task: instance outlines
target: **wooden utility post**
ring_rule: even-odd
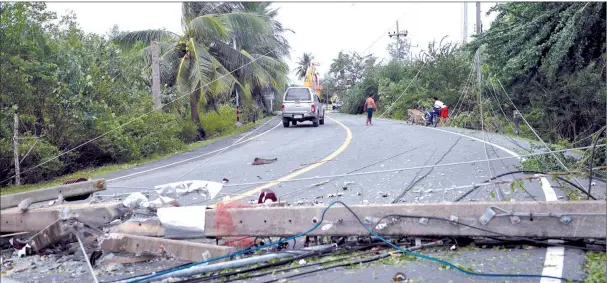
[[[160,99],[160,89],[159,66],[159,58],[158,45],[156,41],[151,41],[152,64],[152,97],[156,110],[162,107]]]
[[[14,115],[14,125],[13,136],[14,156],[15,178],[15,185],[19,185],[21,184],[20,177],[20,169],[19,154],[18,149],[19,143],[18,138],[19,118],[17,112],[15,112]]]

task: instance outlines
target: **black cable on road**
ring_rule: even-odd
[[[280,278],[273,279],[268,281],[264,281],[264,283],[270,283],[302,276],[332,269],[341,267],[345,267],[354,265],[367,263],[375,261],[391,256],[391,253],[385,253],[387,254],[380,255],[365,259],[360,259],[360,260],[343,263],[324,267],[317,269],[306,271]],[[446,246],[445,244],[441,244],[435,243],[437,244],[418,247],[413,247],[407,250],[412,251],[417,250],[428,247],[435,247]],[[330,263],[328,262],[343,260],[338,258],[338,260],[326,261],[323,263]],[[302,266],[301,268],[307,266]],[[400,251],[397,253],[401,253]]]
[[[420,181],[426,177],[433,171],[435,167],[432,167],[425,175],[416,180],[414,179],[420,174],[423,169],[420,170],[413,179],[415,181],[410,184],[399,196],[392,201],[393,204],[397,202],[404,197],[407,192],[411,189]],[[443,155],[434,165],[436,165],[442,161],[446,156],[455,146],[461,139],[461,137],[458,137],[458,138],[455,142]],[[428,165],[427,164],[432,158],[438,147],[437,147],[427,160],[424,166]]]
[[[496,180],[498,178],[505,176],[519,173],[542,174],[548,174],[550,173],[540,171],[528,170],[516,170],[518,171],[505,172],[507,173],[500,174],[482,182],[483,183],[485,183]],[[565,179],[557,176],[556,178],[569,184],[577,189],[586,195],[594,200],[596,200],[596,198],[594,197],[588,192],[582,188],[568,180]],[[454,202],[456,202],[460,201],[474,191],[479,188],[481,187],[479,186],[475,186],[461,196],[457,198]]]
[[[205,277],[191,279],[179,281],[177,282],[184,283],[192,283],[203,282],[207,281],[221,278],[234,276],[239,274],[257,271],[262,270],[269,268],[280,266],[299,260],[315,256],[320,256],[328,254],[338,255],[351,253],[354,252],[370,248],[378,244],[373,244],[371,245],[367,245],[355,247],[338,253],[334,253],[330,251],[316,252],[312,252],[285,259],[272,263],[268,263],[254,267],[237,271],[234,271],[221,274],[217,274]],[[230,282],[236,280],[240,280],[243,278],[237,278],[233,279],[227,279],[221,282]],[[246,277],[251,278],[262,276],[266,274],[261,275],[252,275]]]
[[[378,220],[372,228],[372,231],[375,231],[375,227],[382,221],[387,218],[411,218],[418,219],[425,218],[431,220],[436,220],[464,226],[470,228],[488,233],[491,233],[503,237],[517,241],[526,241],[541,245],[550,246],[554,246],[570,248],[575,249],[586,249],[578,246],[567,245],[561,244],[554,244],[525,237],[513,236],[494,231],[487,229],[464,223],[441,217],[425,216],[405,214],[391,214],[384,216]],[[601,249],[596,251],[604,251],[604,248]],[[593,249],[587,249],[590,250],[595,250]]]

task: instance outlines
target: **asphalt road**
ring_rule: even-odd
[[[502,148],[482,143],[482,136],[477,132],[448,129],[438,130],[377,118],[374,126],[365,126],[364,117],[328,113],[326,124],[316,128],[307,123],[284,129],[277,117],[255,130],[187,153],[106,176],[108,190],[100,193],[104,195],[128,193],[166,183],[191,179],[207,180],[220,182],[226,177],[229,181],[219,197],[238,197],[245,201],[256,200],[261,183],[281,178],[288,179],[271,188],[282,199],[292,203],[322,201],[326,203],[338,199],[350,204],[361,203],[389,203],[395,200],[416,177],[430,173],[404,194],[400,201],[425,203],[430,202],[452,201],[468,189],[456,189],[443,193],[442,189],[482,182],[494,175],[515,170],[518,159],[470,162],[490,158],[513,156],[503,149],[517,152],[521,148],[502,136],[490,135],[488,139]],[[300,282],[389,282],[396,271],[406,272],[413,278],[426,282],[539,282],[539,279],[486,278],[472,277],[450,270],[440,270],[436,263],[419,260],[415,262],[396,265],[378,265],[359,270],[337,269],[295,279]],[[484,272],[542,274],[547,249],[536,248],[531,250],[501,250],[461,251],[453,258],[457,263]],[[504,198],[518,200],[546,200],[539,181],[526,182],[526,190],[511,190],[510,186],[501,185]],[[562,277],[583,280],[584,252],[566,249]],[[466,197],[463,201],[491,200],[495,186],[485,186]],[[218,200],[205,201],[196,196],[178,200],[183,204],[213,204]],[[278,158],[276,162],[261,166],[252,166],[251,162],[256,158]],[[324,176],[370,171],[390,171],[334,178]],[[436,163],[452,165],[420,170],[411,168]],[[241,138],[246,141],[216,154]],[[556,198],[565,199],[564,193],[555,187]],[[252,281],[259,282],[269,278],[260,278]],[[503,179],[520,177],[514,174]],[[452,163],[467,162],[457,165]]]

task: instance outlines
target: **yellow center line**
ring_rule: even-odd
[[[273,187],[279,184],[284,181],[286,181],[320,166],[333,159],[340,154],[347,148],[350,143],[352,139],[352,134],[349,128],[342,123],[334,119],[327,117],[328,118],[339,125],[346,130],[346,139],[339,148],[326,157],[320,161],[303,168],[269,183],[255,188],[251,190],[238,195],[227,201],[239,200],[253,195],[265,189]],[[208,206],[212,208],[215,208],[217,204]]]

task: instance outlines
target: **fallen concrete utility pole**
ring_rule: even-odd
[[[117,234],[113,233],[99,238],[99,245],[102,250],[114,252],[124,252],[138,254],[154,255],[161,256],[165,254],[178,259],[191,262],[195,262],[226,255],[235,252],[235,248],[186,241],[182,241],[123,234]]]
[[[376,231],[382,235],[435,236],[496,236],[496,234],[461,225],[465,224],[510,236],[552,238],[605,238],[607,233],[607,213],[604,201],[551,202],[539,201],[537,202],[492,202],[366,205],[353,205],[349,207],[370,227],[377,224]],[[295,207],[240,208],[227,209],[218,216],[217,210],[206,210],[205,235],[209,237],[260,236],[290,236],[305,231],[319,221],[325,206]],[[307,235],[311,236],[360,236],[370,234],[345,207],[335,203],[326,213],[324,220],[320,227]],[[379,222],[381,218],[388,215],[408,215],[413,217],[390,217]],[[215,221],[229,222],[218,226]],[[441,219],[429,219],[436,216]]]
[[[30,231],[37,232],[46,228],[58,220],[63,219],[71,215],[73,219],[83,222],[96,227],[106,224],[125,215],[129,210],[121,202],[106,202],[108,203],[89,204],[85,203],[79,204],[68,204],[37,208],[32,209],[24,213],[16,207],[4,210],[0,214],[0,232],[15,232]]]
[[[131,220],[123,223],[111,229],[111,233],[127,234],[140,236],[157,237],[165,237],[165,229],[161,223],[158,219],[144,219],[142,220]]]
[[[44,189],[19,193],[11,194],[0,197],[0,209],[15,207],[22,201],[30,197],[33,203],[57,199],[60,193],[65,198],[90,194],[96,192],[106,190],[105,180],[101,179],[87,181],[64,185],[61,185]]]
[[[187,277],[212,272],[210,273],[221,271],[221,270],[238,268],[249,265],[261,263],[276,259],[295,256],[312,252],[330,251],[336,246],[332,243],[327,245],[316,246],[294,251],[289,251],[293,253],[275,253],[240,259],[220,263],[205,265],[199,265],[161,275],[154,278],[139,281],[139,283],[152,282],[157,282],[167,278],[174,278]]]

